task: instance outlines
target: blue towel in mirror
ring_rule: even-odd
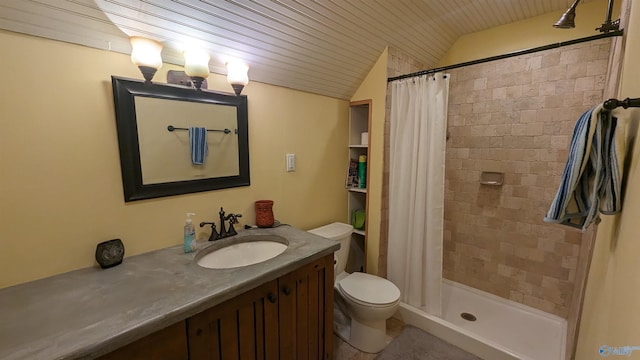
[[[189,127],[189,141],[190,145],[191,155],[192,164],[197,165],[203,165],[208,152],[208,148],[206,136],[207,132],[205,127]]]

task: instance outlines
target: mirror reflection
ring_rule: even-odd
[[[250,185],[249,171],[247,97],[209,91],[198,91],[183,86],[145,83],[143,81],[112,77],[116,118],[125,201],[130,201],[195,192]]]
[[[237,124],[237,112],[235,107],[222,105],[143,97],[135,97],[135,103],[143,184],[152,184],[217,177],[239,176]],[[206,129],[207,155],[203,157],[202,165],[193,164],[191,155],[189,127],[198,127]]]

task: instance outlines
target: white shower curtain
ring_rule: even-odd
[[[449,76],[441,73],[401,80],[391,83],[389,206],[388,278],[397,285],[401,292],[401,301],[437,316],[441,316],[442,249],[444,225],[444,173]]]

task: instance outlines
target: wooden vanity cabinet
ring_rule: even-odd
[[[333,359],[333,254],[301,267],[295,271],[263,285],[215,307],[187,319],[187,329],[189,349],[189,358],[193,360],[272,359],[293,360],[316,359]]]
[[[154,333],[121,348],[99,358],[99,360],[186,360],[189,358],[187,340],[185,333],[186,326],[185,321],[182,321]]]
[[[158,360],[293,360],[329,360],[333,358],[333,253],[278,278],[192,317],[180,322],[146,337],[104,356],[99,360],[131,359]]]
[[[201,359],[213,360],[224,359],[279,359],[278,342],[278,294],[277,280],[273,280],[235,298],[187,319],[187,334],[189,346],[190,359],[196,360]]]

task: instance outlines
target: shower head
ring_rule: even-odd
[[[575,18],[576,14],[575,10],[580,0],[575,0],[570,7],[560,18],[553,26],[557,28],[566,29],[575,28]]]
[[[575,10],[580,0],[575,0],[570,7],[560,18],[553,26],[556,28],[566,29],[575,28],[575,18],[576,14]],[[595,29],[603,33],[607,33],[611,31],[615,31],[619,30],[620,19],[613,21],[611,19],[613,7],[614,0],[609,0],[608,5],[607,13],[605,21],[601,26]]]

